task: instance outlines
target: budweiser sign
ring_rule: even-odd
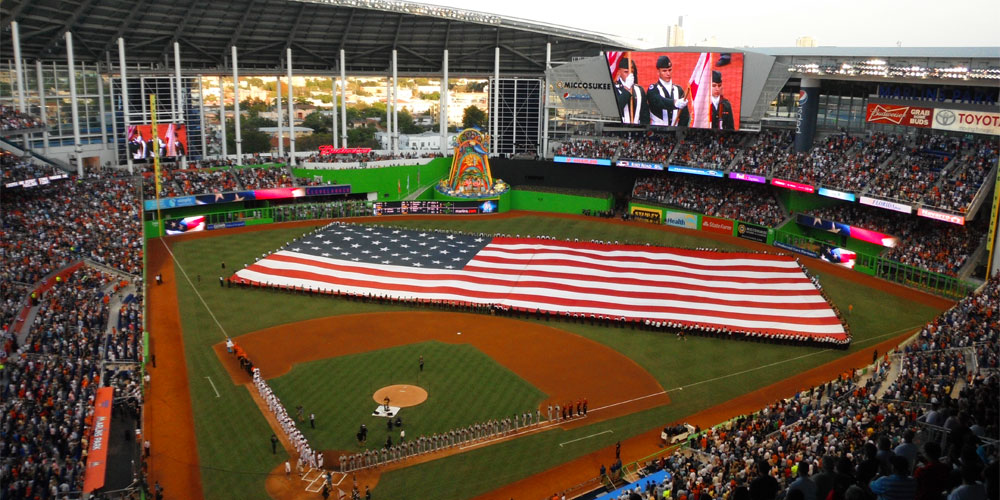
[[[934,110],[930,108],[869,103],[867,107],[866,121],[872,123],[881,123],[926,128],[931,126],[931,118]]]

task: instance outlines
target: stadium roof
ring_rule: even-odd
[[[544,71],[546,43],[552,42],[552,61],[564,61],[596,55],[602,50],[628,48],[628,44],[607,35],[473,11],[400,1],[378,0],[239,0],[217,1],[193,0],[6,0],[0,3],[0,15],[4,20],[0,59],[13,59],[9,21],[18,21],[23,58],[27,60],[65,60],[65,32],[72,32],[76,61],[117,61],[117,38],[124,37],[128,64],[172,69],[173,41],[180,44],[182,65],[185,69],[224,70],[228,65],[231,45],[237,46],[240,72],[283,71],[284,50],[290,46],[295,72],[325,72],[339,69],[339,50],[344,48],[347,70],[352,74],[387,71],[392,49],[396,48],[400,73],[440,73],[443,50],[449,48],[449,71],[453,74],[493,74],[495,46],[501,47],[501,73],[539,75]]]

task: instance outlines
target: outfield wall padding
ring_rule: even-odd
[[[363,193],[374,192],[378,193],[378,201],[395,201],[407,197],[407,178],[409,177],[410,193],[415,192],[420,185],[432,185],[442,178],[448,175],[452,161],[450,157],[433,158],[427,165],[412,165],[389,167],[354,169],[326,170],[296,168],[292,170],[294,176],[309,179],[319,176],[327,183],[336,184],[351,184],[352,193]]]
[[[577,214],[582,214],[584,210],[599,211],[605,211],[613,208],[613,197],[596,197],[557,193],[522,190],[512,190],[511,195],[511,210],[519,210]]]

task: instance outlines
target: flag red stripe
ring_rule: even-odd
[[[563,273],[530,272],[530,276],[524,276],[528,273],[507,269],[479,269],[483,273],[523,276],[532,281],[518,280],[515,285],[512,280],[471,276],[458,272],[440,271],[434,274],[418,274],[401,270],[397,271],[371,268],[360,264],[336,264],[284,254],[273,254],[268,259],[276,261],[300,264],[332,271],[374,274],[387,278],[397,278],[431,280],[448,280],[463,281],[472,284],[503,286],[528,286],[533,285],[543,288],[557,288],[565,290],[578,290],[596,294],[629,296],[647,298],[656,298],[656,292],[628,291],[599,288],[594,288],[541,281],[531,278],[538,278],[543,273],[549,277],[559,274],[559,278],[593,281],[590,277]],[[821,309],[827,307],[825,303],[817,302],[811,307],[795,307],[803,304],[761,302],[746,301],[751,305],[773,308],[804,309]],[[740,289],[702,287],[706,291],[716,293],[724,293],[743,296],[749,299],[758,294],[751,295]],[[697,300],[723,304],[740,305],[731,301],[709,297],[698,297]],[[664,283],[644,280],[633,280],[637,285],[662,288]],[[819,294],[813,290],[794,293],[782,293],[781,296],[795,296],[814,295]],[[664,296],[677,297],[673,300],[692,300],[691,296],[686,295],[682,296],[661,291]],[[623,283],[623,280],[608,279],[607,282]]]
[[[305,271],[269,268],[254,264],[250,270],[263,274],[321,282],[330,284],[372,289],[377,296],[379,291],[388,291],[418,293],[432,293],[464,296],[469,298],[495,302],[504,299],[566,307],[568,306],[601,309],[615,309],[628,310],[637,313],[657,312],[667,314],[696,314],[720,318],[760,321],[772,318],[781,318],[781,322],[808,325],[824,325],[839,324],[839,320],[832,316],[825,318],[802,318],[780,315],[768,315],[762,310],[760,314],[749,314],[711,310],[605,302],[593,300],[570,299],[553,296],[547,296],[519,293],[502,293],[472,290],[449,286],[421,286],[372,280],[363,280],[334,277],[324,274]]]

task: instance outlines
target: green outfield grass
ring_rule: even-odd
[[[629,437],[786,378],[925,323],[939,311],[820,272],[825,291],[843,311],[852,303],[855,311],[849,318],[855,341],[848,351],[721,340],[689,336],[687,342],[662,333],[554,322],[548,324],[605,344],[636,361],[670,391],[672,404],[570,431],[544,432],[385,474],[374,491],[378,498],[460,499],[480,494]],[[178,292],[198,443],[206,498],[266,498],[264,475],[287,458],[281,453],[272,456],[268,439],[271,431],[245,388],[234,386],[210,347],[225,336],[178,271]],[[406,307],[371,304],[261,290],[218,287],[221,260],[226,260],[229,272],[309,230],[277,227],[272,230],[196,240],[175,245],[176,257],[228,335],[236,336],[270,326],[341,314],[410,310]],[[609,224],[600,219],[582,220],[528,216],[506,219],[438,219],[426,221],[388,221],[404,227],[439,228],[526,235],[541,234],[570,238],[652,243],[665,246],[739,248],[684,235],[649,228]],[[283,401],[318,399],[316,384],[280,382]],[[607,430],[613,432],[568,444],[561,443]],[[204,377],[212,377],[221,395],[217,398]],[[450,376],[463,377],[469,373],[455,367]],[[353,421],[348,440],[360,422]],[[331,360],[332,366],[348,361]],[[296,376],[302,366],[286,376]]]
[[[418,406],[402,409],[399,414],[409,439],[455,429],[491,419],[497,419],[534,410],[547,396],[514,373],[501,366],[473,346],[448,344],[430,341],[296,365],[289,373],[269,381],[274,392],[291,413],[296,406],[303,405],[306,416],[313,411],[319,424],[314,430],[305,422],[298,425],[314,449],[360,451],[354,436],[362,423],[370,430],[367,449],[380,449],[387,435],[386,419],[371,415],[378,405],[371,395],[378,389],[389,385],[406,384],[419,386],[428,392],[428,399]],[[425,370],[419,371],[417,360],[421,355],[426,359]],[[398,443],[400,429],[395,429],[391,435],[394,443]]]

